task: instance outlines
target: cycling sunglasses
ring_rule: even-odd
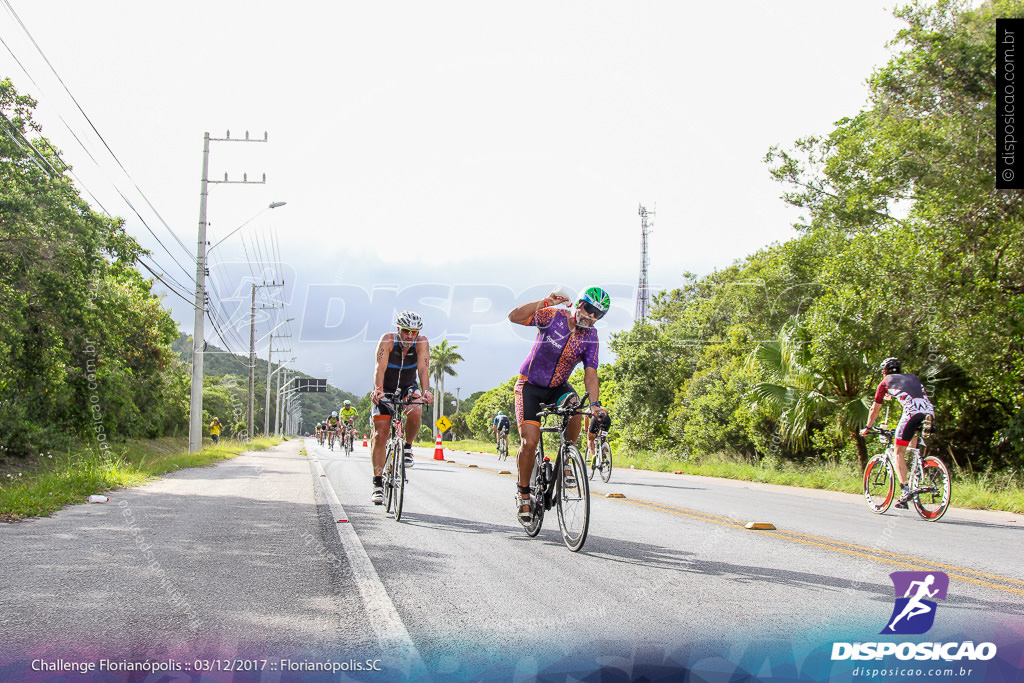
[[[592,304],[586,301],[582,301],[581,304],[582,309],[590,316],[596,319],[600,319],[604,316],[606,312],[598,308]]]
[[[420,331],[419,330],[403,328],[399,328],[400,332],[403,332],[408,333],[414,336],[418,335]]]

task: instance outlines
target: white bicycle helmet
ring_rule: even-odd
[[[412,330],[422,330],[423,326],[422,318],[416,313],[411,311],[406,310],[399,313],[396,317],[395,323],[397,327]]]

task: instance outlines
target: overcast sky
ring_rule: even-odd
[[[533,335],[506,322],[506,310],[561,283],[575,291],[593,283],[608,287],[616,308],[599,327],[602,340],[632,324],[641,257],[639,203],[656,212],[650,239],[650,283],[656,289],[678,286],[683,272],[708,273],[773,242],[789,239],[798,213],[784,205],[762,159],[770,146],[828,130],[866,105],[866,78],[891,55],[885,46],[900,27],[889,0],[837,3],[818,0],[709,2],[512,2],[183,1],[157,4],[132,0],[8,0],[0,8],[0,65],[18,89],[39,99],[36,119],[75,170],[91,203],[121,217],[190,301],[169,293],[165,300],[182,329],[191,334],[203,135],[263,138],[267,143],[211,142],[210,179],[266,178],[266,185],[211,185],[208,209],[210,243],[229,236],[211,252],[212,299],[232,351],[247,352],[250,285],[283,278],[287,287],[259,289],[258,305],[286,304],[286,308],[260,310],[257,338],[288,317],[278,348],[301,370],[359,395],[370,389],[374,342],[391,327],[392,308],[414,308],[424,315],[431,344],[448,337],[466,359],[447,386],[467,394],[492,387],[516,373]],[[8,8],[12,7],[91,122],[87,122]],[[92,129],[93,125],[129,175],[125,174]],[[207,339],[222,344],[207,322]],[[288,205],[260,212],[275,200]],[[266,359],[266,338],[257,352]]]

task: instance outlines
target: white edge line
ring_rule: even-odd
[[[337,523],[338,519],[349,519],[319,460],[310,460],[314,470],[314,478],[320,481],[329,503],[341,545],[352,569],[353,575],[371,623],[381,643],[394,652],[412,672],[424,673],[426,668],[415,645],[351,523]]]

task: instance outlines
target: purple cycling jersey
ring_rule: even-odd
[[[567,310],[548,307],[535,312],[525,324],[538,327],[538,333],[534,344],[519,372],[529,383],[544,387],[554,387],[566,383],[573,370],[582,359],[585,368],[597,368],[599,340],[597,332],[594,328],[577,327],[570,334],[569,323],[571,313]]]

